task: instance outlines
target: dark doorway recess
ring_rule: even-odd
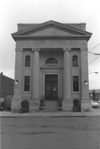
[[[58,75],[56,74],[49,74],[45,75],[45,100],[50,101],[57,101],[58,97]]]

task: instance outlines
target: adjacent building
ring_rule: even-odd
[[[10,100],[10,104],[11,102],[12,97],[13,99],[14,89],[14,81],[11,77],[10,79],[9,77],[4,75],[2,71],[0,74],[0,102],[3,103],[3,107],[4,109],[8,108],[8,105],[10,109],[11,104],[10,105],[9,102]]]
[[[15,52],[16,50],[15,71],[15,78],[14,97],[12,101],[12,111],[19,111],[21,107],[21,100],[28,100],[30,105],[30,111],[39,111],[40,100],[43,99],[45,100],[45,106],[51,107],[53,105],[56,105],[59,99],[62,99],[62,109],[65,111],[71,111],[73,107],[73,100],[78,98],[81,102],[81,107],[83,110],[90,109],[88,76],[88,47],[87,43],[90,38],[92,34],[86,31],[86,23],[75,24],[71,24],[61,23],[54,21],[43,22],[45,23],[35,24],[18,24],[18,31],[12,34],[12,36],[16,43],[16,47]],[[57,107],[54,106],[53,110]]]
[[[6,99],[8,95],[9,95],[13,96],[14,92],[14,81],[11,77],[10,79],[9,77],[4,75],[2,71],[0,74],[0,98],[2,98]]]

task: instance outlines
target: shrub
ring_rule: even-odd
[[[20,112],[23,113],[29,112],[29,102],[27,100],[23,100],[21,103],[21,108]]]
[[[44,110],[45,102],[45,98],[41,98],[40,103],[39,111],[40,110]]]
[[[74,99],[73,102],[73,111],[76,112],[80,112],[81,110],[81,101],[78,99]]]

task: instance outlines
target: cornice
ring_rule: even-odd
[[[87,35],[78,35],[64,36],[48,36],[44,35],[46,36],[17,36],[13,37],[15,41],[20,40],[46,40],[44,39],[49,40],[47,39],[54,40],[87,40],[88,41],[89,40],[91,36]]]

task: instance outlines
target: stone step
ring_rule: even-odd
[[[57,102],[55,101],[46,101],[45,104],[44,110],[49,111],[56,111],[58,109]]]

